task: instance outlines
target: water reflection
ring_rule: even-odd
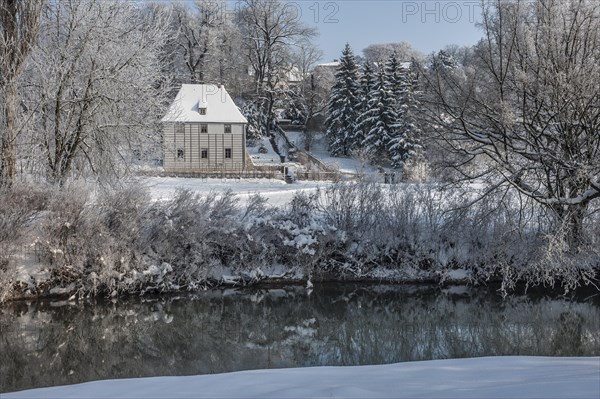
[[[117,303],[15,303],[0,309],[0,391],[4,392],[44,386],[69,384],[98,379],[167,375],[203,374],[257,368],[370,364],[445,358],[498,355],[600,356],[600,301],[598,297],[574,299],[522,296],[503,301],[491,290],[470,290],[463,293],[410,287],[332,285],[316,287],[310,296],[301,288],[243,291],[212,291],[192,296],[156,299],[134,299]]]

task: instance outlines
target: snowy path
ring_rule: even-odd
[[[322,397],[349,398],[581,398],[597,399],[600,395],[600,357],[584,358],[506,357],[488,357],[484,358],[412,362],[389,365],[350,367],[325,367],[246,371],[222,374],[181,377],[163,377],[99,381],[76,385],[38,389],[2,395],[3,399],[24,398],[190,398],[310,398]]]

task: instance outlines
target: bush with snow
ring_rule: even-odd
[[[133,185],[127,188],[103,190],[81,185],[44,190],[22,187],[0,193],[2,210],[0,242],[2,246],[0,274],[2,285],[1,300],[22,295],[92,295],[115,296],[119,294],[192,290],[205,285],[252,283],[271,276],[262,270],[276,267],[278,277],[297,279],[383,279],[397,281],[440,281],[458,279],[473,282],[501,281],[507,293],[517,282],[524,281],[531,285],[562,285],[567,291],[582,284],[595,284],[599,269],[598,215],[586,228],[587,238],[575,254],[560,236],[550,233],[543,208],[531,204],[525,208],[511,195],[480,197],[477,189],[451,189],[425,184],[383,185],[369,182],[347,183],[340,182],[310,194],[298,192],[287,207],[268,206],[265,198],[255,194],[242,206],[231,191],[201,195],[182,189],[170,200],[152,202],[145,188]],[[35,243],[46,278],[23,281],[17,278],[18,255],[28,240]]]

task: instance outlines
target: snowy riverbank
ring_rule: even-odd
[[[325,397],[348,398],[574,398],[600,398],[600,358],[486,357],[487,358],[441,360],[355,367],[324,367],[246,371],[222,374],[179,377],[162,377],[98,381],[75,385],[36,389],[1,395],[5,399],[29,398],[164,398],[308,398]]]
[[[385,185],[367,182],[287,184],[273,181],[225,181],[194,179],[148,178],[144,184],[115,189],[104,189],[81,183],[59,189],[23,185],[0,199],[6,210],[3,223],[12,234],[4,237],[0,254],[0,283],[0,302],[11,299],[62,296],[69,298],[184,291],[218,285],[243,285],[260,282],[354,281],[468,283],[499,281],[509,290],[521,280],[531,285],[562,285],[567,291],[594,282],[598,275],[597,246],[591,241],[574,256],[567,256],[551,237],[544,234],[537,211],[533,208],[528,216],[529,224],[515,230],[523,215],[511,207],[499,207],[492,198],[469,207],[469,197],[461,191],[442,189],[434,185]]]

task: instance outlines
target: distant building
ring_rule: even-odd
[[[163,165],[165,172],[180,172],[241,171],[246,168],[246,128],[247,120],[241,113],[223,86],[199,84],[183,84],[181,88],[163,119],[164,149]]]
[[[279,67],[276,71],[276,75],[273,80],[276,88],[282,90],[287,90],[292,89],[298,86],[303,81],[304,77],[301,71],[297,67],[289,65],[291,66]],[[250,65],[247,69],[248,76],[253,77],[255,76],[255,71]],[[266,75],[263,80],[264,82],[268,81]]]

